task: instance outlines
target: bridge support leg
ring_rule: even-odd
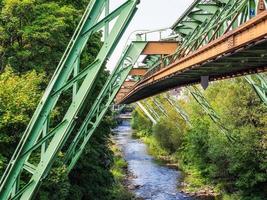
[[[71,171],[77,162],[84,149],[90,138],[102,120],[109,107],[112,103],[115,97],[121,88],[126,79],[133,67],[132,64],[136,62],[139,57],[140,53],[142,52],[145,47],[146,43],[138,42],[140,43],[133,43],[127,47],[122,56],[118,62],[113,72],[109,78],[100,92],[91,109],[87,115],[84,121],[79,130],[68,149],[66,153],[65,161],[68,171]]]
[[[158,109],[158,111],[159,109],[161,113],[166,117],[168,117],[168,115],[165,109],[161,104],[161,102],[160,102],[155,98],[157,97],[152,97],[151,99],[154,104]]]
[[[211,119],[218,127],[223,134],[227,137],[229,141],[233,142],[234,140],[234,139],[229,132],[224,126],[221,122],[221,120],[217,113],[215,111],[207,100],[201,92],[196,86],[190,86],[192,87],[187,87],[187,88],[191,94],[198,103],[202,108],[205,112],[207,114],[208,114]]]
[[[160,116],[154,108],[150,105],[149,104],[145,99],[144,102],[144,103],[146,107],[149,111],[150,112],[150,114],[151,112],[154,117],[154,120],[155,118],[157,122],[158,120],[159,122]]]
[[[249,75],[245,77],[246,81],[251,85],[259,97],[266,106],[267,104],[267,80],[266,75],[262,74],[258,74],[256,75]]]
[[[176,112],[180,115],[189,126],[192,127],[192,124],[191,123],[188,115],[182,107],[178,105],[177,101],[176,103],[175,101],[171,95],[169,94],[168,93],[165,97],[165,98],[170,105],[175,108]]]
[[[151,121],[154,125],[158,122],[152,117],[152,116],[147,109],[143,106],[141,102],[138,102],[136,103],[145,114]]]
[[[139,0],[129,0],[102,19],[100,18],[106,4],[107,0],[91,0],[74,34],[45,93],[32,118],[15,152],[12,157],[8,166],[0,182],[0,200],[15,199],[21,199],[26,200],[33,199],[42,181],[50,171],[53,164],[71,134],[74,134],[73,130],[82,112],[83,106],[87,98],[92,92],[92,88],[102,72],[107,59],[112,53],[114,49],[136,11]],[[104,43],[94,62],[90,63],[86,68],[79,72],[77,67],[79,61],[79,57],[83,51],[91,35],[104,28],[106,24],[115,21],[113,28],[104,40]],[[69,99],[69,106],[63,114],[63,119],[54,127],[52,127],[49,119],[51,115],[63,94],[71,88],[74,93],[73,97]],[[30,179],[21,184],[21,173],[31,173]],[[117,82],[108,86],[116,92],[117,86]],[[35,157],[35,164],[29,163],[29,158]],[[126,73],[125,69],[120,71],[120,75]],[[79,80],[79,89],[76,85]],[[99,121],[94,124],[96,128]],[[102,111],[98,117],[103,115]],[[46,131],[44,135],[42,131]],[[40,155],[38,151],[42,152]]]

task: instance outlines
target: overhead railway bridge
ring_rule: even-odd
[[[153,123],[157,123],[158,114],[153,112],[153,108],[146,106],[142,100],[170,90],[174,88],[186,87],[200,104],[206,112],[221,129],[223,133],[227,133],[215,112],[195,85],[199,83],[206,88],[210,82],[239,76],[243,76],[256,92],[263,103],[267,104],[267,81],[264,73],[267,69],[267,13],[265,0],[196,0],[176,22],[169,29],[149,32],[138,33],[136,39],[128,43],[111,74],[85,117],[82,115],[86,99],[91,96],[96,81],[101,75],[108,59],[112,54],[125,30],[131,21],[138,8],[139,0],[128,0],[115,10],[109,10],[109,0],[91,0],[47,88],[0,181],[0,200],[17,199],[33,199],[43,181],[49,173],[52,165],[58,157],[59,152],[63,152],[66,167],[69,172],[73,169],[88,142],[112,103],[123,104],[137,103]],[[80,67],[80,57],[91,35],[104,29],[103,45],[94,61],[85,67]],[[69,101],[69,106],[60,122],[55,126],[50,115],[61,102],[61,97],[67,92],[73,94]],[[190,125],[189,117],[168,93],[166,98],[183,118]],[[160,37],[159,40],[149,41],[147,36],[152,33],[157,33],[161,36],[164,31],[172,32],[166,37]],[[164,108],[155,100],[155,104],[164,114]],[[39,159],[33,163],[30,158],[39,154]],[[30,175],[30,180],[22,180],[25,173]],[[77,119],[81,119],[83,123],[77,123]]]

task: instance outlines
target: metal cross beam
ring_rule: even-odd
[[[76,124],[76,120],[81,112],[86,99],[92,93],[92,89],[97,79],[102,71],[107,59],[111,54],[116,46],[120,38],[137,9],[138,0],[129,0],[117,9],[110,13],[106,12],[106,16],[101,21],[100,17],[102,12],[107,5],[108,0],[91,0],[57,68],[55,73],[44,94],[15,152],[12,157],[8,166],[0,182],[0,200],[15,199],[33,199],[42,181],[48,174],[53,163],[62,149],[73,130]],[[115,23],[111,31],[105,34],[106,38],[100,51],[94,62],[90,63],[87,67],[82,70],[79,69],[80,57],[90,36],[102,28],[107,29],[108,24],[114,19]],[[74,95],[69,101],[69,106],[60,123],[56,127],[51,127],[51,114],[54,110],[57,104],[60,104],[60,97],[71,87]],[[31,174],[29,182],[24,180],[25,184],[22,184],[21,174],[26,172]],[[39,154],[39,160],[32,163],[30,161],[33,156],[36,158]],[[116,83],[109,86],[113,89],[117,88]],[[124,69],[119,76],[123,77],[126,73]],[[97,122],[93,125],[97,127]],[[99,116],[103,115],[102,111]]]
[[[266,106],[267,104],[267,78],[265,74],[257,74],[259,75],[255,75],[251,76],[251,75],[245,77],[245,78],[247,81],[253,88],[259,97]]]
[[[165,96],[165,98],[170,105],[175,108],[176,112],[180,115],[189,126],[192,127],[192,125],[188,115],[182,107],[175,101],[171,95],[172,94],[167,93]]]
[[[157,124],[157,121],[150,113],[141,102],[137,102],[136,105],[137,103],[137,107],[138,105],[143,112],[151,121],[154,125]]]
[[[190,86],[192,87],[187,87],[187,88],[191,94],[198,103],[202,108],[205,112],[218,127],[223,134],[227,137],[229,141],[233,142],[235,140],[231,135],[229,132],[222,123],[220,118],[216,112],[212,107],[210,104],[201,92],[196,86]]]

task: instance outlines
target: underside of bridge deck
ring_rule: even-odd
[[[233,31],[226,34],[185,57],[174,62],[168,66],[153,73],[145,75],[145,78],[136,84],[133,90],[120,102],[126,104],[127,104],[155,95],[173,88],[199,83],[202,76],[208,76],[210,81],[219,80],[254,73],[263,72],[267,70],[267,10]]]

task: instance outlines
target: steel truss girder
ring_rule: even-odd
[[[187,22],[190,22],[199,23],[199,26],[202,26],[204,22],[212,22],[215,16],[220,16],[222,19],[222,17],[229,8],[229,5],[233,3],[237,1],[233,0],[227,0],[219,1],[213,0],[209,1],[201,0],[196,0],[182,16],[175,23],[172,27],[175,30],[179,33],[181,28],[182,29],[188,29],[188,31],[184,36],[185,38],[188,34],[192,34],[194,30],[194,28],[189,26],[186,26]],[[257,12],[260,5],[258,5],[265,0],[245,0],[247,4],[247,8],[239,12],[243,12],[245,16],[242,17],[244,18],[251,18],[248,16],[255,16]],[[182,35],[185,33],[181,33]],[[226,8],[228,9],[223,9]]]
[[[160,103],[156,97],[151,97],[151,100],[161,113],[166,117],[168,117],[167,111],[165,109],[161,104],[161,101]]]
[[[188,34],[187,41],[184,41],[183,48],[187,45],[195,43],[198,45],[194,48],[196,49],[200,48],[201,45],[205,44],[205,40],[201,39],[202,35],[207,35],[207,39],[206,41],[210,42],[210,40],[214,39],[213,36],[215,34],[206,34],[211,30],[218,31],[217,37],[221,35],[226,32],[232,28],[233,29],[255,16],[266,9],[267,0],[243,0],[238,3],[238,1],[230,0],[226,0],[220,3],[224,3],[224,7],[217,6],[213,4],[214,8],[212,13],[208,7],[212,4],[208,3],[204,4],[199,1],[195,1],[192,5],[190,9],[185,13],[184,17],[179,20],[172,28],[176,28],[179,33],[179,27],[186,27],[179,25],[181,24],[185,25],[184,21],[189,19],[197,21],[199,19],[195,17],[202,15],[202,20],[199,21],[203,22],[197,28],[193,28],[189,26],[187,28],[191,29]],[[251,76],[244,77],[252,86],[262,101],[266,104],[266,81],[263,76],[259,75],[254,76],[260,83],[260,85],[255,82]],[[227,24],[221,25],[220,29],[214,29],[218,24],[223,23],[229,22],[230,19],[231,21],[230,25]],[[215,20],[218,16],[220,18],[219,22]],[[194,49],[186,47],[190,51],[194,50]],[[206,11],[203,15],[202,10]],[[200,37],[201,41],[197,42]],[[232,7],[233,11],[231,11],[230,7]],[[237,5],[236,10],[234,5]],[[221,9],[218,7],[222,7]]]
[[[176,60],[177,56],[183,56],[197,49],[198,49],[205,44],[209,43],[212,40],[217,38],[223,34],[228,29],[229,25],[228,26],[229,21],[234,20],[235,22],[235,15],[236,15],[242,11],[247,4],[246,0],[239,0],[237,1],[233,0],[229,0],[229,1],[220,6],[222,8],[218,8],[214,14],[209,18],[208,18],[202,23],[197,27],[193,29],[192,30],[188,35],[182,45],[178,50],[177,48],[177,54],[175,57]],[[230,23],[230,27],[234,24]]]
[[[255,75],[249,75],[245,77],[246,81],[251,85],[261,100],[266,106],[267,104],[267,78],[265,74],[259,74]]]
[[[165,98],[170,105],[175,108],[176,111],[189,126],[192,127],[192,125],[189,117],[185,110],[174,100],[171,94],[167,93],[165,96]]]
[[[234,29],[240,25],[256,15],[257,11],[259,12],[263,10],[258,9],[262,0],[223,0],[219,1],[215,0],[207,1],[203,0],[199,0],[194,2],[191,6],[179,20],[174,24],[172,28],[182,37],[182,45],[178,48],[174,54],[166,57],[162,60],[163,66],[158,66],[155,62],[153,68],[157,69],[161,67],[165,67],[176,60],[185,56],[195,51],[204,45],[209,43],[213,40],[221,36],[227,32]],[[201,20],[198,20],[197,16],[201,16]],[[253,1],[255,3],[250,3]]]
[[[129,22],[132,18],[137,8],[138,0],[129,0],[120,8],[120,12],[116,11],[117,17],[116,21],[110,33],[106,33],[105,41],[95,61],[84,71],[79,72],[79,58],[91,34],[98,30],[101,27],[108,27],[104,19],[99,23],[97,23],[108,0],[92,0],[86,10],[57,68],[55,73],[44,94],[13,156],[4,174],[1,179],[0,186],[0,200],[6,200],[10,198],[15,199],[32,199],[41,183],[48,173],[59,152],[72,132],[79,114],[81,112],[82,106],[86,98],[90,93],[95,81],[102,70],[107,58],[110,56]],[[49,133],[49,118],[58,101],[64,90],[73,85],[73,99],[63,119],[53,131]],[[31,180],[22,187],[20,187],[20,174],[26,169],[32,173]],[[33,154],[33,150],[39,147],[42,148],[39,162],[34,164],[29,164],[28,160]],[[78,89],[77,80],[82,81]],[[72,76],[72,71],[75,77],[71,80],[68,79]],[[125,70],[122,74],[126,74]],[[83,33],[87,31],[85,35]]]
[[[150,120],[154,125],[157,124],[157,121],[150,113],[141,102],[137,102],[136,104],[142,111]]]
[[[155,120],[156,118],[157,123],[160,119],[160,116],[157,112],[153,107],[154,106],[151,106],[145,99],[143,102],[145,106],[152,115],[154,118]]]
[[[195,1],[190,8],[183,17],[179,19],[173,27],[174,31],[175,29],[178,35],[180,32],[182,37],[183,37],[181,45],[179,46],[174,54],[164,57],[161,61],[150,65],[153,67],[145,77],[146,77],[163,68],[168,66],[172,63],[195,51],[204,45],[219,37],[228,31],[233,29],[237,27],[237,22],[241,24],[248,20],[247,17],[241,17],[245,14],[242,11],[249,5],[247,0],[232,0],[218,1],[212,0],[213,3],[208,2],[204,1]],[[208,14],[206,19],[202,22],[194,22],[195,25],[200,24],[192,29],[192,25],[186,26],[184,24],[192,24],[193,19],[189,18],[195,13]],[[216,11],[210,11],[210,6],[216,7]],[[196,6],[201,6],[203,10],[202,11]],[[188,33],[184,33],[182,30],[186,31]],[[256,7],[252,8],[256,10]]]
[[[169,117],[168,113],[162,104],[156,97],[152,97],[151,99],[154,104],[158,109],[166,118],[170,118],[170,115]],[[180,127],[177,123],[175,124],[178,129],[180,129]]]
[[[93,105],[91,111],[87,115],[81,127],[75,137],[73,141],[67,150],[65,162],[69,171],[74,167],[90,138],[102,120],[109,107],[113,101],[120,89],[133,67],[133,65],[137,60],[139,56],[145,47],[147,42],[138,43],[134,43],[134,42],[129,45],[117,64],[115,69],[110,77],[105,84]]]
[[[204,111],[211,119],[217,126],[223,134],[227,137],[229,141],[233,142],[235,140],[231,135],[231,134],[222,123],[220,118],[219,116],[201,92],[196,86],[191,86],[186,88],[188,89],[188,90],[192,96],[193,96],[196,101],[201,107]]]

